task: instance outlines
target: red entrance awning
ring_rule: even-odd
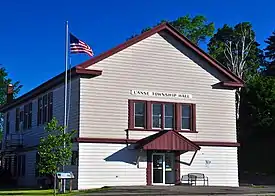
[[[149,136],[140,140],[136,143],[137,145],[136,149],[137,148],[147,150],[160,150],[179,151],[196,151],[200,149],[200,147],[193,142],[188,139],[177,132],[172,130],[165,130]]]

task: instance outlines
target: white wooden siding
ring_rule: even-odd
[[[89,67],[89,69],[95,69],[104,70],[102,75],[92,79],[80,78],[80,137],[109,138],[126,138],[125,128],[128,129],[128,99],[140,99],[195,103],[197,110],[197,134],[191,133],[182,133],[187,137],[193,140],[204,141],[236,142],[235,98],[234,90],[214,89],[211,87],[225,78],[199,58],[191,51],[178,43],[170,37],[166,35],[166,39],[159,34],[155,34],[150,37],[123,50]],[[179,99],[155,98],[130,95],[130,90],[141,90],[192,94],[193,98],[190,100],[183,101]],[[155,132],[145,132],[129,131],[130,139],[139,139],[154,133]]]
[[[64,85],[60,85],[52,89],[27,102],[9,110],[10,114],[10,134],[16,134],[15,128],[16,110],[19,106],[23,110],[24,105],[32,101],[32,128],[27,130],[22,130],[24,148],[27,147],[34,147],[38,145],[41,137],[43,137],[47,135],[44,129],[44,125],[37,126],[38,101],[38,97],[40,97],[49,92],[53,92],[53,116],[56,117],[59,122],[59,124],[63,125],[64,119]],[[79,78],[75,78],[72,82],[71,98],[70,105],[69,119],[68,130],[78,130],[79,124]],[[24,186],[36,186],[37,180],[35,176],[36,150],[33,151],[23,152],[19,154],[26,154],[26,175],[23,177],[19,177],[18,180],[19,185]],[[71,171],[75,173],[76,178],[73,182],[73,187],[77,189],[77,172],[78,166],[68,166],[66,171]],[[78,144],[75,143],[73,146],[73,150],[78,151]]]
[[[135,162],[139,151],[133,150],[130,146],[128,150],[125,144],[114,144],[92,143],[79,143],[79,154],[80,160],[79,164],[78,189],[84,189],[95,188],[105,186],[139,185],[146,185],[146,167],[142,168],[138,168]],[[197,153],[193,161],[190,166],[183,164],[183,162],[190,163],[194,152],[187,152],[181,155],[181,176],[186,175],[193,172],[198,173],[204,173],[209,179],[209,185],[214,186],[238,186],[238,175],[237,152],[237,147],[207,147],[203,146]],[[205,164],[207,160],[209,164]],[[201,185],[200,181],[197,185]]]
[[[139,185],[146,185],[146,168],[137,168],[136,163],[138,150],[128,149],[125,144],[113,144],[91,143],[79,143],[79,166],[78,185],[78,189],[85,189],[106,186]]]
[[[10,114],[10,134],[18,134],[15,130],[16,112],[16,108],[20,107],[22,111],[24,106],[24,105],[32,101],[32,128],[22,131],[24,147],[33,146],[38,145],[40,138],[45,136],[47,134],[44,130],[44,125],[37,126],[38,101],[38,97],[40,97],[49,92],[53,91],[53,116],[56,117],[59,122],[59,124],[63,125],[64,119],[64,85],[60,85],[56,87],[27,102],[9,110]],[[78,130],[79,124],[79,78],[77,78],[72,81],[71,100],[69,118],[68,130],[74,130],[72,129]]]
[[[233,187],[239,186],[238,177],[238,168],[237,151],[237,147],[213,147],[203,146],[200,151],[198,151],[191,165],[191,166],[186,165],[181,163],[181,176],[190,173],[202,173],[206,175],[209,179],[209,185],[212,186],[235,186]],[[180,156],[182,162],[190,163],[194,152],[186,152]],[[203,182],[199,182],[198,185],[203,184]]]
[[[25,165],[26,166],[25,171],[25,176],[19,176],[18,179],[18,185],[21,186],[36,186],[37,184],[38,177],[35,176],[36,160],[36,156],[37,150],[32,150],[34,151],[22,152],[17,155],[25,155],[26,162]],[[69,172],[73,172],[74,176],[75,174],[75,178],[73,181],[73,189],[77,189],[78,170],[78,164],[76,165],[70,165],[65,167],[65,170]],[[75,143],[73,145],[73,151],[78,151],[78,145],[79,144]]]

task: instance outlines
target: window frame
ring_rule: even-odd
[[[10,112],[7,112],[6,115],[5,131],[5,132],[7,136],[10,132]]]
[[[181,132],[197,133],[196,128],[196,104],[192,103],[178,102],[158,101],[144,100],[137,100],[131,99],[129,100],[128,101],[128,130],[139,131],[153,131],[168,130],[172,130],[176,131]],[[145,104],[145,127],[135,127],[134,122],[135,124],[135,115],[134,106],[136,102],[144,102]],[[161,127],[159,128],[153,128],[153,104],[161,104],[161,111],[162,115],[161,118]],[[191,112],[190,110],[190,129],[182,129],[182,105],[186,105],[190,105]],[[165,104],[173,104],[173,128],[165,128]]]
[[[135,101],[133,104],[133,114],[134,116],[133,127],[137,129],[144,129],[146,126],[146,102],[142,101]],[[144,127],[139,127],[135,126],[136,122],[135,124],[135,116],[136,118],[135,109],[135,103],[143,103],[144,105],[144,116],[143,114],[144,122]]]
[[[20,107],[16,108],[16,115],[15,130],[16,132],[20,131],[20,108],[18,108]]]

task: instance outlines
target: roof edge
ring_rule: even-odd
[[[182,42],[192,50],[196,52],[199,55],[211,65],[217,69],[220,72],[227,76],[231,81],[232,82],[238,83],[244,85],[244,81],[232,72],[229,70],[219,62],[204,51],[199,47],[192,42],[171,25],[167,22],[164,22],[159,25],[137,36],[132,38],[105,52],[89,60],[78,65],[78,67],[85,68],[86,68],[122,50],[140,41],[149,37],[154,34],[159,32],[163,30],[166,30]]]
[[[64,82],[65,75],[65,71],[36,87],[32,90],[15,99],[10,103],[0,106],[0,112],[4,112],[10,109],[11,108],[16,106],[33,98],[38,96],[43,93],[57,85],[58,85]],[[73,77],[77,76],[94,77],[102,75],[102,70],[92,70],[80,68],[76,66],[71,69],[72,78]],[[66,71],[69,73],[70,71],[71,70]]]

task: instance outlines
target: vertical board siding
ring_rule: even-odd
[[[125,144],[113,144],[91,143],[79,143],[79,158],[78,189],[86,189],[105,186],[111,186],[134,185],[146,185],[146,168],[137,168],[136,162],[138,153],[138,150],[128,149]]]
[[[209,186],[232,186],[236,187],[239,186],[238,177],[238,168],[237,151],[237,147],[211,147],[203,146],[200,151],[198,151],[191,165],[189,166],[184,164],[183,162],[190,163],[191,159],[195,152],[186,152],[180,156],[182,162],[180,167],[181,176],[185,176],[189,173],[202,173],[206,175],[209,179]],[[204,182],[198,182],[197,185],[202,185]],[[183,182],[186,183],[187,181]]]
[[[184,136],[191,140],[206,141],[236,142],[235,99],[235,90],[213,89],[212,85],[218,83],[222,77],[219,73],[204,62],[186,48],[170,38],[165,38],[159,34],[155,34],[150,37],[119,52],[89,67],[89,69],[98,69],[103,70],[102,76],[90,79],[84,78],[80,78],[80,137],[109,138],[126,138],[125,128],[128,129],[128,99],[142,99],[160,101],[187,102],[196,104],[196,129],[199,133],[183,133]],[[183,100],[175,98],[163,98],[145,97],[130,95],[130,90],[141,90],[192,94],[193,98],[189,100]],[[152,132],[146,132],[129,131],[129,139],[140,139],[154,133]],[[175,44],[179,45],[175,48]]]

